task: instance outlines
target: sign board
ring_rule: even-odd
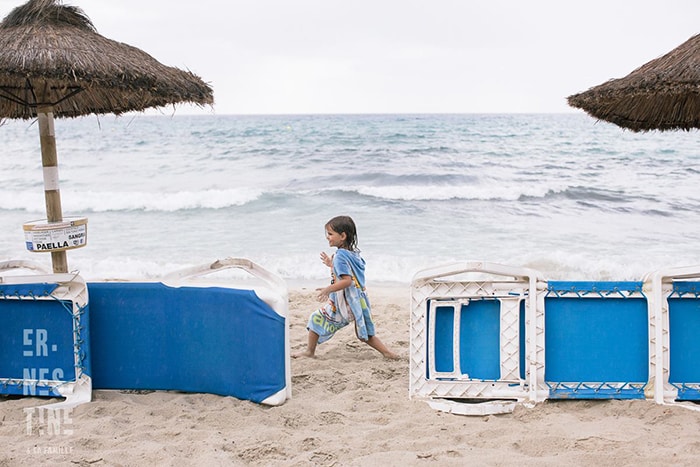
[[[46,222],[46,220],[33,221],[23,225],[27,250],[35,252],[52,252],[61,251],[83,247],[87,244],[87,218],[73,218],[58,222]]]

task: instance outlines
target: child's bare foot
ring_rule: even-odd
[[[291,357],[297,359],[295,358],[304,357],[311,358],[315,358],[315,354],[307,350],[307,351],[292,354]]]
[[[400,356],[390,351],[385,351],[387,352],[383,352],[382,354],[385,358],[393,360],[397,360],[400,359]]]

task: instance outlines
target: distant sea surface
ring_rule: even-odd
[[[88,217],[88,245],[68,252],[68,266],[90,280],[106,278],[147,279],[184,267],[209,263],[224,257],[246,257],[289,280],[326,281],[327,271],[318,258],[321,251],[330,251],[324,237],[324,222],[338,214],[352,215],[358,225],[360,249],[368,264],[367,281],[407,283],[422,268],[453,262],[479,260],[538,269],[545,278],[561,280],[635,280],[656,269],[700,264],[700,135],[696,132],[635,134],[580,114],[225,116],[127,116],[55,120],[63,216]],[[22,225],[45,217],[38,124],[27,121],[9,121],[0,127],[0,259],[29,259],[50,266],[50,254],[27,252]]]

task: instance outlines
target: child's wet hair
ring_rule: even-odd
[[[350,216],[336,216],[326,223],[325,227],[329,227],[334,231],[340,234],[345,233],[346,235],[346,240],[344,246],[347,250],[356,251],[357,249],[357,233],[355,224],[353,220]]]

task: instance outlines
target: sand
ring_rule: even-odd
[[[700,413],[680,407],[657,405],[650,401],[546,401],[530,409],[519,405],[511,415],[465,416],[434,411],[423,401],[408,399],[409,294],[408,285],[369,288],[379,337],[402,358],[392,362],[356,339],[348,327],[317,349],[317,359],[292,359],[293,398],[277,408],[221,396],[158,391],[93,391],[93,402],[78,407],[49,422],[38,420],[38,412],[30,409],[47,401],[39,398],[0,396],[0,466],[31,465],[88,466],[113,465],[137,466],[152,465],[364,466],[563,465],[698,465],[700,461]],[[290,291],[291,337],[292,352],[303,350],[306,342],[305,319],[317,305],[313,289],[298,287]],[[27,424],[27,413],[34,413],[30,433]]]

